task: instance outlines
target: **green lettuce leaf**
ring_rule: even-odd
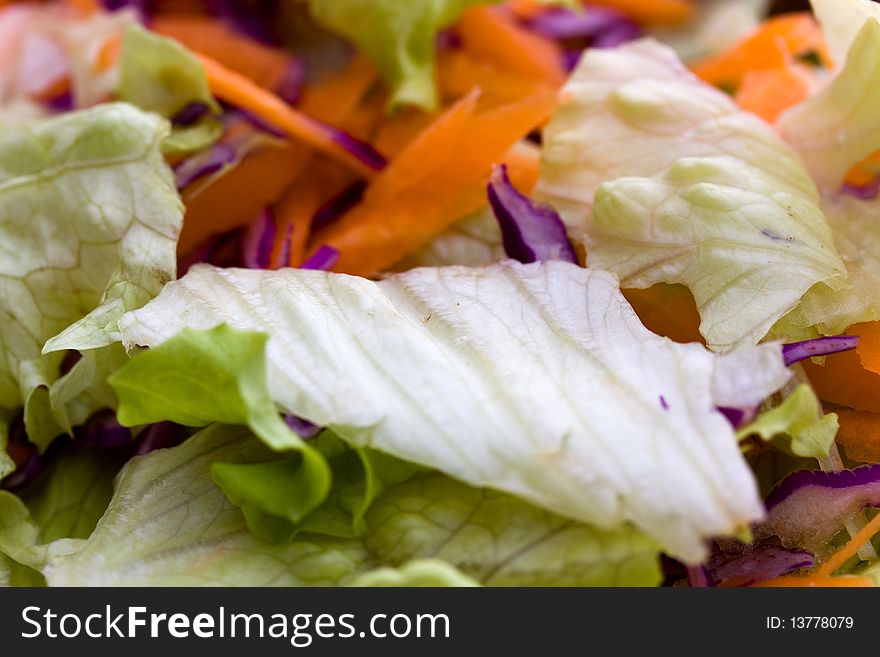
[[[215,422],[248,426],[272,450],[296,452],[291,458],[263,463],[224,466],[216,471],[218,481],[236,502],[250,506],[262,504],[265,512],[297,523],[324,501],[330,489],[331,473],[324,456],[287,427],[279,415],[267,387],[265,349],[268,336],[262,333],[234,330],[223,324],[209,331],[184,330],[163,344],[138,355],[110,376],[109,381],[119,398],[118,421],[126,427],[168,420],[189,426],[203,427]]]
[[[463,574],[456,568],[447,562],[435,559],[422,559],[409,562],[398,568],[383,567],[357,577],[350,585],[357,587],[473,587],[481,585],[477,581]]]
[[[112,450],[82,449],[68,446],[55,455],[52,466],[20,495],[29,510],[32,520],[38,528],[41,542],[47,543],[64,538],[87,538],[92,532],[109,504],[113,491],[113,480],[125,461],[125,456]]]
[[[564,263],[524,265],[508,262],[481,269],[458,268],[418,269],[376,283],[357,277],[299,270],[268,272],[196,266],[183,279],[169,284],[152,304],[126,316],[120,324],[126,345],[160,346],[186,327],[204,329],[223,324],[268,334],[268,379],[271,396],[283,410],[330,429],[353,445],[373,448],[402,459],[437,469],[478,487],[494,487],[571,518],[610,529],[631,521],[674,553],[697,562],[705,555],[704,537],[734,532],[762,513],[751,474],[738,451],[731,427],[715,407],[753,405],[783,385],[791,375],[781,362],[780,345],[752,346],[720,358],[696,344],[679,345],[648,332],[621,295],[615,277]]]
[[[177,41],[151,32],[137,25],[130,25],[125,30],[121,55],[119,81],[116,92],[119,99],[133,104],[146,111],[154,112],[170,119],[192,103],[202,103],[217,114],[222,110],[211,93],[203,67],[196,57]],[[222,122],[212,117],[206,117],[194,126],[176,128],[163,144],[163,151],[169,155],[181,155],[202,150],[217,141],[223,134]]]
[[[833,413],[823,415],[821,404],[812,388],[806,384],[800,384],[779,406],[760,413],[754,421],[737,432],[737,437],[741,440],[751,435],[758,435],[765,441],[773,441],[793,456],[821,458],[827,457],[839,427],[837,414]]]
[[[880,98],[880,11],[876,17],[864,21],[838,74],[819,92],[785,112],[777,122],[778,131],[800,154],[816,182],[824,189],[837,190],[851,168],[880,147],[880,117],[875,110]]]
[[[797,155],[759,118],[739,110],[728,96],[692,77],[669,49],[649,39],[608,51],[589,51],[565,87],[562,104],[545,130],[539,195],[561,210],[572,236],[586,242],[590,266],[615,272],[624,287],[646,288],[660,282],[685,284],[691,289],[701,316],[701,331],[711,348],[722,351],[760,341],[780,318],[795,308],[806,292],[817,285],[837,292],[847,286],[845,266],[836,250],[831,230],[820,208],[820,195]]]
[[[117,93],[119,99],[133,104],[146,111],[155,112],[169,119],[193,102],[203,102],[216,112],[220,112],[220,107],[210,92],[203,66],[187,49],[175,40],[156,34],[132,24],[125,29],[120,64],[120,75]]]
[[[0,273],[4,278],[4,293],[0,301],[0,314],[4,327],[0,340],[0,408],[13,409],[25,404],[25,417],[29,438],[41,446],[72,424],[67,409],[53,402],[48,386],[58,379],[63,352],[74,343],[82,350],[113,344],[117,319],[125,312],[143,305],[176,275],[176,240],[182,223],[182,206],[174,186],[172,174],[161,155],[161,143],[169,131],[166,121],[126,104],[110,104],[23,126],[0,127]],[[92,383],[79,378],[74,387],[86,389]],[[69,399],[69,390],[53,393],[60,399]]]
[[[353,42],[376,66],[387,84],[392,88],[391,106],[413,105],[429,110],[436,109],[437,99],[434,76],[435,41],[439,31],[449,26],[467,9],[473,6],[495,4],[501,0],[372,0],[309,0],[310,13],[318,23]],[[555,0],[555,4],[574,4],[573,0]],[[554,0],[541,0],[552,4]]]
[[[386,571],[373,572],[377,567],[400,568],[399,577],[409,581],[443,577],[446,584],[461,584],[464,577],[486,584],[601,585],[657,585],[661,579],[656,544],[628,527],[608,533],[559,518],[502,493],[474,489],[438,474],[424,474],[388,489],[366,514],[367,532],[363,539],[344,539],[301,533],[292,543],[265,543],[248,532],[244,517],[211,481],[210,468],[215,461],[235,461],[252,440],[244,429],[214,425],[178,447],[135,458],[121,471],[110,507],[89,540],[49,546],[48,565],[43,569],[50,585],[262,585],[295,586],[387,583],[392,575]],[[428,558],[447,562],[447,567],[412,562]],[[450,579],[456,568],[462,575]]]

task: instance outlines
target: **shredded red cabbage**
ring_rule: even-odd
[[[862,200],[873,200],[877,198],[880,193],[880,175],[874,181],[864,186],[858,186],[847,184],[842,185],[841,192]]]
[[[284,414],[284,420],[288,427],[291,429],[306,441],[315,437],[321,432],[322,428],[309,421],[293,415]]]
[[[822,356],[855,349],[859,341],[859,336],[835,336],[815,339],[783,345],[782,351],[784,362],[788,366],[811,357]]]
[[[785,575],[801,569],[812,567],[815,563],[814,555],[806,551],[789,549],[776,545],[759,545],[742,554],[725,554],[719,551],[714,552],[706,569],[709,581],[715,586],[728,582],[732,585],[746,586]]]
[[[338,250],[326,245],[321,245],[306,261],[302,263],[301,268],[306,269],[329,271],[335,265],[339,258],[340,254]]]
[[[182,190],[197,180],[201,178],[217,172],[234,162],[237,157],[237,152],[231,145],[221,142],[184,160],[174,167],[175,181],[178,190]]]
[[[274,21],[270,19],[274,13],[274,2],[268,2],[261,0],[254,2],[244,2],[240,0],[208,0],[208,8],[212,15],[222,20],[242,35],[247,37],[264,45],[273,46],[280,45],[280,40],[274,27]]]
[[[346,187],[338,194],[332,198],[318,209],[315,213],[312,219],[312,229],[316,231],[330,224],[342,216],[361,201],[367,187],[367,182],[364,180],[356,180]]]
[[[880,506],[880,464],[861,466],[857,469],[832,472],[813,470],[804,470],[796,472],[785,479],[772,490],[766,501],[768,513],[766,520],[755,528],[755,537],[778,536],[786,547],[804,548],[816,553],[825,548],[833,536],[842,529],[846,521],[864,508]]]
[[[210,109],[206,103],[199,101],[194,101],[187,105],[170,119],[174,125],[183,127],[190,126],[196,123],[209,113]]]
[[[274,215],[270,208],[265,208],[257,220],[253,222],[247,230],[242,241],[242,259],[245,267],[256,269],[268,269],[270,265],[272,248],[276,238],[276,223]]]
[[[289,105],[297,105],[301,99],[302,91],[306,76],[305,65],[300,61],[291,57],[287,65],[284,76],[275,91],[278,96],[285,100]]]
[[[598,48],[615,46],[626,41],[640,37],[642,32],[641,28],[624,14],[613,9],[597,6],[589,6],[583,12],[561,7],[556,7],[540,13],[529,21],[530,28],[537,33],[549,39],[561,41],[586,40],[589,46]]]
[[[536,204],[513,187],[507,174],[506,165],[496,166],[487,189],[489,200],[502,232],[504,248],[508,256],[523,263],[529,263],[539,261],[560,260],[577,264],[577,258],[559,214],[549,206]]]
[[[730,423],[734,429],[738,429],[753,421],[757,415],[758,407],[748,408],[717,407],[717,409]]]

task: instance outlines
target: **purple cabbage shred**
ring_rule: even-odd
[[[833,336],[782,345],[782,351],[784,362],[788,366],[811,357],[823,356],[855,349],[859,341],[859,336]]]
[[[301,268],[304,269],[330,271],[339,259],[340,255],[339,251],[327,245],[321,245],[307,260],[302,263]]]
[[[174,168],[176,186],[178,190],[183,190],[197,180],[217,172],[234,162],[237,157],[236,149],[225,143],[219,143],[184,160]]]
[[[508,256],[523,263],[530,263],[540,261],[559,260],[577,264],[577,256],[569,240],[563,223],[557,212],[549,206],[536,204],[513,187],[508,177],[506,167],[503,165],[495,167],[487,189],[489,200],[502,232],[504,248]]]
[[[242,244],[242,259],[245,267],[255,269],[268,269],[270,265],[272,248],[276,238],[276,221],[271,209],[265,208],[257,220],[253,222],[246,232]]]

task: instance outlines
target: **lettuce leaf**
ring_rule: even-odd
[[[0,338],[0,408],[13,409],[25,404],[28,436],[42,446],[72,424],[66,408],[53,402],[48,386],[58,378],[63,351],[75,343],[79,349],[93,349],[113,343],[117,319],[125,312],[143,305],[176,275],[175,247],[182,220],[182,206],[174,187],[172,175],[161,154],[161,142],[169,131],[166,121],[126,104],[110,104],[23,126],[0,127],[0,274],[4,279],[4,293],[0,299],[0,316],[5,327]],[[53,393],[59,399],[68,399],[70,390]],[[75,386],[82,390],[91,383],[80,379]]]
[[[157,347],[186,327],[205,329],[221,324],[268,333],[268,383],[273,400],[285,411],[331,429],[346,441],[440,470],[475,486],[501,489],[557,513],[610,530],[630,520],[673,553],[698,562],[705,554],[704,537],[733,532],[762,514],[752,478],[737,449],[732,430],[715,406],[752,404],[782,386],[790,375],[782,363],[779,345],[768,344],[718,358],[699,345],[679,345],[646,331],[622,296],[613,276],[564,263],[525,265],[509,262],[481,269],[449,268],[414,270],[376,283],[352,276],[297,270],[269,272],[195,266],[183,279],[169,284],[152,304],[125,317],[120,324],[125,344]]]
[[[653,41],[645,40],[610,51],[589,51],[563,91],[564,100],[546,129],[538,194],[560,209],[573,237],[586,242],[590,266],[615,272],[624,287],[646,288],[660,282],[685,284],[691,289],[702,317],[701,330],[711,348],[722,351],[760,341],[779,319],[796,307],[802,296],[817,284],[838,291],[846,286],[846,269],[836,250],[830,229],[821,211],[819,194],[796,153],[757,117],[739,110],[728,96],[692,77],[669,49]]]
[[[880,148],[880,117],[875,110],[880,98],[880,11],[876,17],[864,21],[838,74],[819,92],[788,110],[778,119],[777,126],[780,133],[800,154],[816,182],[824,189],[837,190],[852,167]]]
[[[743,439],[751,435],[758,435],[765,441],[773,441],[791,455],[802,457],[824,458],[828,456],[839,427],[837,414],[833,413],[823,415],[821,404],[812,388],[806,384],[801,384],[780,405],[760,413],[754,421],[737,432],[738,438]]]
[[[262,510],[296,524],[322,503],[330,491],[331,472],[323,455],[286,426],[276,409],[267,387],[265,351],[267,335],[255,332],[239,331],[221,325],[209,331],[183,330],[172,339],[134,358],[108,379],[119,399],[118,421],[125,426],[134,426],[169,420],[185,425],[200,427],[216,422],[248,426],[270,449],[295,453],[292,457],[279,461],[224,466],[214,472],[218,482],[236,502],[249,509],[262,506]]]
[[[119,99],[132,104],[146,111],[154,112],[171,119],[191,104],[200,104],[217,115],[222,110],[210,91],[203,66],[185,47],[172,39],[155,34],[137,25],[131,25],[125,30],[121,55],[119,81],[116,92]],[[201,150],[216,142],[223,134],[223,123],[213,116],[206,116],[195,125],[176,128],[163,144],[163,151],[170,155],[181,155]]]
[[[155,34],[137,25],[131,25],[125,29],[120,64],[120,76],[117,92],[120,100],[131,103],[146,111],[158,113],[170,119],[193,102],[200,102],[219,113],[220,107],[210,92],[203,66],[186,48],[172,39]]]
[[[310,11],[314,19],[323,26],[350,40],[373,62],[388,85],[392,88],[391,106],[413,105],[429,110],[436,109],[437,99],[434,77],[435,40],[439,31],[451,25],[467,9],[474,6],[496,4],[502,0],[372,0],[309,0]],[[571,5],[576,0],[540,0],[549,3]]]
[[[880,19],[880,7],[874,2],[870,0],[811,0],[813,11],[821,26],[834,62],[840,65],[845,61],[852,45],[864,24],[874,19]]]
[[[398,568],[384,567],[362,574],[352,582],[350,586],[363,587],[470,587],[479,586],[479,582],[463,574],[456,568],[447,562],[435,559],[420,559],[409,562]]]
[[[177,447],[133,459],[119,475],[113,502],[88,541],[66,542],[63,550],[52,544],[44,571],[51,585],[263,585],[296,586],[354,584],[366,585],[385,584],[391,579],[460,585],[475,580],[487,584],[656,585],[660,579],[656,545],[630,528],[603,532],[553,516],[506,495],[474,489],[436,473],[428,473],[388,489],[367,514],[367,533],[363,539],[342,539],[303,533],[289,544],[265,543],[248,532],[243,516],[211,481],[210,468],[215,461],[235,461],[251,441],[246,430],[215,425]],[[377,567],[401,569],[394,575]]]

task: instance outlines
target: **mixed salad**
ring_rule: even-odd
[[[789,12],[762,0],[169,0],[0,2],[0,583],[11,585],[337,585],[874,586],[880,582],[880,80],[880,5],[868,0],[818,0]]]

